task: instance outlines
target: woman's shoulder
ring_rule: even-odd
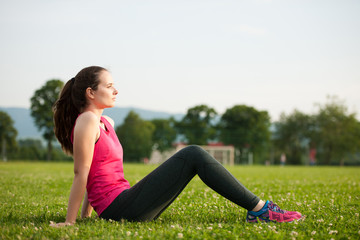
[[[97,126],[99,125],[99,120],[97,116],[93,113],[89,111],[87,112],[85,112],[79,115],[76,121],[76,127],[87,128]]]
[[[74,142],[79,142],[86,145],[87,146],[91,146],[91,144],[96,142],[96,139],[98,139],[100,134],[99,119],[99,117],[95,114],[91,112],[82,112],[78,117],[75,124],[74,129]],[[82,146],[84,145],[79,144]]]
[[[97,122],[98,120],[98,118],[95,113],[89,111],[81,113],[78,117],[77,120],[77,121],[88,122]]]

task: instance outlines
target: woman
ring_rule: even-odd
[[[102,115],[104,109],[113,107],[118,93],[114,86],[113,80],[109,72],[102,67],[92,66],[83,69],[73,78],[66,83],[54,108],[55,134],[65,152],[71,154],[74,159],[74,178],[69,199],[66,219],[64,223],[51,224],[51,226],[57,227],[74,224],[83,198],[83,206],[81,210],[81,218],[90,217],[93,208],[101,218],[114,220],[147,221],[156,219],[176,198],[195,175],[199,176],[205,184],[223,196],[240,206],[248,210],[246,221],[251,222],[261,221],[288,222],[302,218],[300,213],[281,210],[277,205],[269,201],[264,202],[246,188],[217,161],[201,148],[197,146],[189,146],[178,152],[139,182],[131,187],[124,177],[123,168],[123,150],[114,130],[114,121],[110,118]]]

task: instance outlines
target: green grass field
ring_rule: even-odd
[[[50,221],[64,221],[66,213],[67,202],[73,175],[73,168],[72,163],[0,163],[0,239],[181,239],[326,239],[360,239],[360,168],[334,167],[311,167],[245,166],[227,167],[243,184],[263,199],[273,200],[285,209],[297,210],[306,215],[306,220],[294,223],[271,224],[249,224],[245,222],[246,211],[220,196],[204,185],[197,177],[188,185],[180,196],[156,221],[139,223],[135,222],[112,222],[98,219],[94,212],[92,218],[78,221],[76,225],[59,229],[49,227]],[[125,164],[125,175],[132,185],[157,166]]]

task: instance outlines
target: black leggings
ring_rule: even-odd
[[[246,188],[229,172],[216,160],[199,146],[188,146],[178,152],[132,187],[122,192],[102,213],[100,217],[106,219],[119,220],[124,219],[132,221],[147,221],[155,219],[171,204],[195,175],[197,174],[204,183],[215,191],[236,204],[248,210],[252,210],[256,206],[260,199]]]

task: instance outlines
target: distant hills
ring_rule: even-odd
[[[18,132],[18,139],[33,138],[39,139],[42,138],[42,132],[40,132],[34,123],[34,120],[31,116],[30,109],[25,108],[7,107],[0,107],[0,111],[4,111],[11,117],[14,122],[14,126]],[[109,116],[114,119],[116,126],[122,124],[125,118],[131,110],[137,113],[142,119],[147,120],[151,120],[156,118],[167,119],[173,116],[177,121],[183,118],[184,114],[173,114],[165,112],[147,110],[138,108],[126,107],[123,108],[119,107],[113,107],[115,108],[105,109],[104,114]]]

